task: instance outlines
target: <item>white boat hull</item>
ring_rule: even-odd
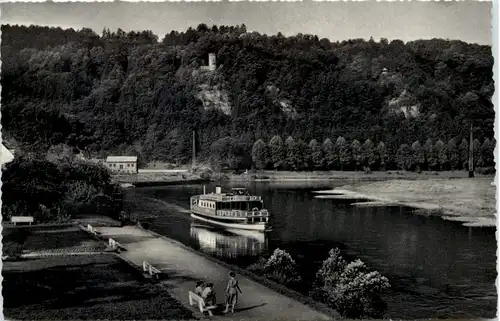
[[[264,232],[270,230],[266,223],[265,222],[261,222],[252,224],[247,224],[229,223],[212,220],[209,219],[195,214],[191,212],[191,217],[192,217],[201,221],[208,222],[216,225],[223,226],[228,228],[237,229],[248,230],[259,231]]]

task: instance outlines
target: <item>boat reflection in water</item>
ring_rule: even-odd
[[[261,255],[267,248],[267,237],[266,233],[255,231],[232,229],[224,229],[192,222],[190,232],[192,241],[198,244],[201,251],[214,256],[227,259],[236,259],[242,257],[256,257]]]

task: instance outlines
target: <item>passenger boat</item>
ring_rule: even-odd
[[[217,186],[215,193],[211,193],[192,196],[190,199],[191,216],[201,221],[207,222],[227,228],[236,229],[259,231],[265,232],[270,230],[269,221],[270,213],[264,208],[262,198],[259,196],[250,195],[246,188],[234,188],[228,193],[223,193],[221,187]]]

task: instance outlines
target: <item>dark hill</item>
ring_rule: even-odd
[[[491,100],[494,89],[492,74],[493,59],[490,47],[440,39],[420,40],[406,43],[382,39],[378,42],[355,39],[336,43],[310,35],[287,36],[247,33],[244,25],[234,27],[200,25],[183,33],[173,32],[160,41],[150,32],[111,32],[106,29],[101,37],[87,28],[79,31],[44,27],[2,26],[2,123],[5,137],[38,148],[64,142],[87,149],[96,155],[108,153],[139,153],[143,159],[186,162],[190,159],[192,130],[198,131],[201,158],[209,158],[211,144],[227,135],[238,139],[244,152],[250,154],[254,141],[261,138],[268,142],[273,135],[293,136],[306,142],[315,139],[320,142],[342,136],[349,142],[356,139],[363,143],[367,138],[376,143],[384,141],[391,156],[403,144],[411,145],[418,140],[423,144],[427,139],[458,142],[467,137],[470,120],[474,119],[474,135],[481,141],[493,137],[494,110]],[[213,72],[199,67],[207,65],[209,53],[216,53],[217,69]]]

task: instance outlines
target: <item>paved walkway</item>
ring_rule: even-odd
[[[144,260],[168,275],[164,282],[170,293],[183,304],[188,305],[188,291],[192,291],[195,287],[195,281],[202,280],[213,282],[218,302],[224,302],[224,291],[228,276],[229,270],[225,267],[169,241],[154,235],[144,230],[131,226],[121,228],[117,227],[98,227],[99,232],[104,239],[113,238],[127,249],[120,255],[141,267]],[[222,315],[213,317],[219,319],[235,319],[284,320],[332,320],[332,318],[309,307],[297,301],[282,295],[252,280],[241,275],[236,275],[243,293],[240,297],[239,302],[234,314]]]

